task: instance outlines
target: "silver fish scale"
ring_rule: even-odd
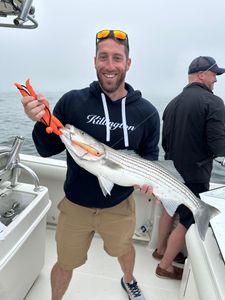
[[[177,189],[176,190],[182,197],[187,198],[192,201],[192,202],[195,207],[199,207],[199,202],[195,195],[182,183],[180,182],[174,177],[161,167],[154,163],[150,161],[137,157],[130,155],[126,155],[125,153],[114,150],[106,146],[106,154],[105,158],[110,160],[115,163],[118,164],[125,169],[142,177],[157,183],[157,182],[161,181],[161,185],[165,185],[173,190]]]

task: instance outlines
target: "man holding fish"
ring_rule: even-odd
[[[58,260],[51,271],[52,300],[60,300],[65,293],[72,277],[73,270],[85,263],[90,245],[95,232],[99,233],[104,242],[104,249],[109,255],[117,257],[124,275],[121,280],[121,285],[126,292],[130,300],[144,300],[144,297],[133,275],[135,256],[135,250],[132,244],[132,238],[135,228],[135,207],[132,195],[133,187],[116,185],[109,187],[109,182],[103,178],[98,178],[76,164],[69,151],[67,155],[67,162],[68,168],[64,186],[65,197],[58,205],[60,212],[56,234]],[[118,30],[102,30],[96,34],[96,56],[94,60],[98,81],[93,82],[90,86],[81,90],[73,90],[63,95],[54,108],[54,114],[64,125],[70,124],[86,132],[105,144],[115,149],[126,149],[133,150],[146,160],[158,160],[159,129],[160,125],[159,116],[155,107],[148,101],[142,98],[141,93],[133,89],[129,84],[125,83],[125,77],[130,65],[128,36],[125,32]],[[45,113],[45,105],[41,102],[46,99],[39,94],[37,98],[27,96],[22,98],[24,109],[29,118],[37,122],[34,127],[33,134],[34,143],[40,155],[46,157],[57,154],[65,150],[65,146],[60,137],[54,134],[48,135],[45,130],[45,125],[40,122]],[[90,156],[98,159],[103,153],[102,151],[78,141],[74,140],[74,147],[79,147],[80,155]],[[141,192],[152,196],[152,186],[144,184],[139,186]]]

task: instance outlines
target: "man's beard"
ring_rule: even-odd
[[[97,77],[101,87],[106,93],[113,93],[117,91],[124,82],[125,80],[126,72],[121,73],[119,77],[117,77],[116,81],[112,85],[106,84],[105,85],[105,81],[107,81],[107,79],[104,80],[99,74],[97,71]]]

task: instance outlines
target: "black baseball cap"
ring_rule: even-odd
[[[214,58],[213,58],[209,56],[200,56],[196,58],[191,62],[191,63],[188,70],[188,74],[196,73],[200,71],[209,71],[209,70],[217,74],[218,75],[223,75],[221,74],[225,73],[225,68],[219,68]]]

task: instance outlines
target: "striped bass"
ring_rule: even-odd
[[[180,181],[163,167],[154,162],[136,156],[130,155],[119,150],[115,150],[98,141],[91,136],[71,125],[67,125],[61,129],[62,135],[60,136],[68,151],[78,165],[97,177],[101,188],[104,195],[110,194],[114,184],[125,186],[132,186],[137,185],[141,186],[147,184],[153,187],[154,193],[160,200],[170,216],[173,216],[178,206],[182,203],[192,211],[201,239],[204,240],[210,219],[219,213],[218,209],[204,202],[198,198]]]

